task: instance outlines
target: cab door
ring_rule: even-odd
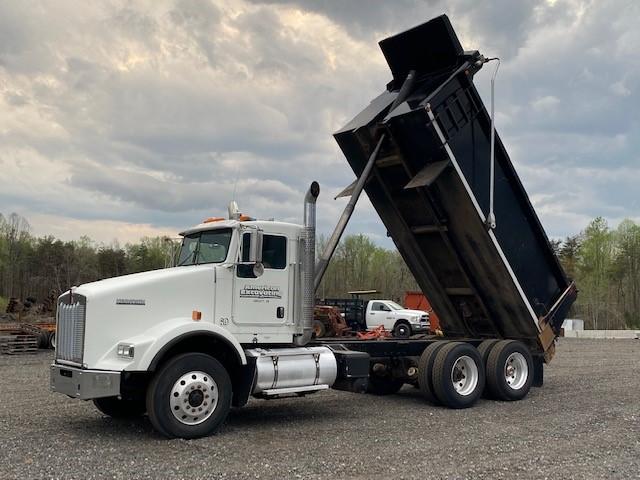
[[[288,240],[286,236],[273,234],[264,234],[262,240],[262,263],[264,267],[264,273],[258,277],[254,274],[252,265],[237,264],[234,291],[234,310],[233,321],[239,326],[247,327],[244,333],[257,333],[271,331],[277,332],[276,328],[288,322],[293,314],[289,310],[289,269],[293,267],[289,265],[287,254]],[[242,237],[241,256],[241,261],[248,262],[249,256],[250,234],[245,232]],[[267,327],[257,331],[257,327]]]
[[[368,328],[374,328],[381,325],[386,329],[389,330],[393,329],[395,322],[395,318],[389,307],[382,302],[376,301],[372,301],[368,318]]]

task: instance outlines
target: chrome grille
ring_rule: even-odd
[[[61,298],[61,300],[58,305],[56,339],[56,359],[81,364],[83,360],[83,354],[86,312],[86,303],[85,298],[76,294],[72,296],[67,294]]]

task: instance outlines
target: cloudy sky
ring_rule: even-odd
[[[224,215],[228,201],[235,197],[245,212],[260,217],[300,222],[303,193],[311,180],[319,180],[322,190],[318,213],[320,230],[329,233],[345,202],[331,198],[354,178],[331,135],[379,93],[391,77],[376,41],[446,12],[465,47],[503,58],[497,82],[497,127],[549,235],[555,237],[576,233],[598,214],[615,224],[625,216],[640,220],[640,61],[640,2],[634,0],[596,1],[358,0],[207,0],[70,2],[0,2],[0,213],[16,212],[28,218],[34,233],[72,239],[86,234],[102,242],[136,240],[143,235],[172,234],[211,215]],[[367,199],[362,199],[349,231],[367,233],[385,245],[384,230]],[[474,81],[488,101],[489,69],[482,70]]]

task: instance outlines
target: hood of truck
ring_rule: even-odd
[[[404,315],[414,317],[421,317],[424,315],[428,315],[428,313],[424,311],[418,310],[407,309],[404,309],[400,310],[396,310],[393,312],[399,316],[403,316]]]
[[[194,309],[201,312],[201,322],[213,322],[215,295],[215,269],[225,266],[204,265],[177,267],[117,277],[81,285],[73,290],[74,294],[83,295],[86,299],[86,314],[83,364],[89,368],[99,368],[104,359],[115,356],[118,343],[143,335],[160,322],[170,319],[180,318],[190,323]]]
[[[74,289],[74,293],[84,295],[87,299],[94,298],[100,298],[114,294],[123,294],[152,285],[162,284],[168,281],[172,282],[181,278],[190,276],[202,269],[212,270],[212,265],[197,265],[195,266],[186,266],[155,270],[132,274],[115,277],[84,284]]]

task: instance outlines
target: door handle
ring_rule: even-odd
[[[276,314],[278,319],[284,318],[284,315],[285,311],[284,307],[280,306],[281,307],[277,307],[277,309]]]

